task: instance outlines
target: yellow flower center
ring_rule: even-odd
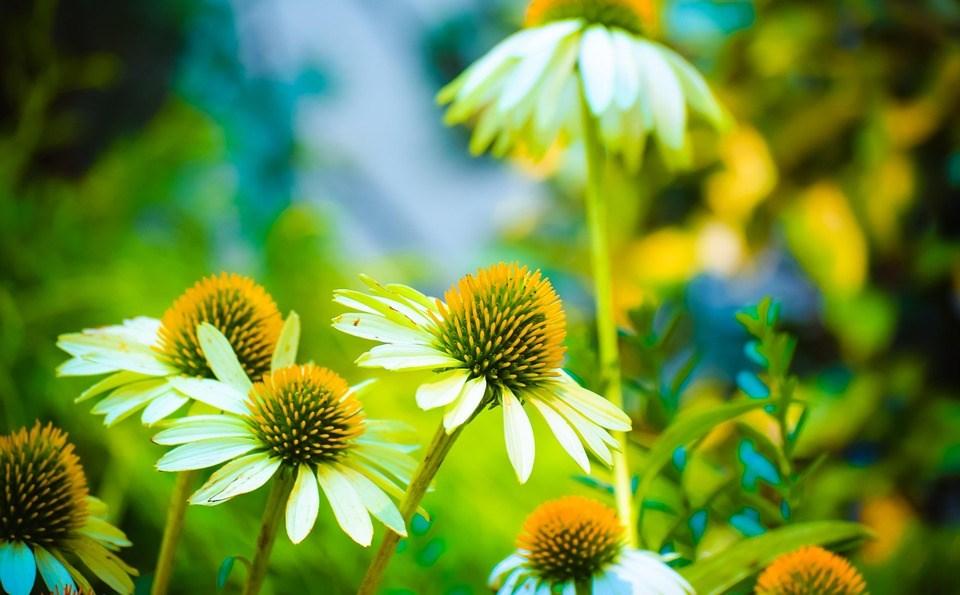
[[[599,572],[618,558],[623,546],[624,531],[614,511],[598,502],[587,498],[572,496],[547,502],[538,507],[526,520],[517,541],[517,547],[524,552],[530,568],[543,579],[553,582],[585,580]]]
[[[358,399],[348,392],[349,388],[345,380],[331,370],[310,364],[287,367],[266,375],[251,388],[249,403],[251,411],[250,426],[259,439],[276,455],[290,465],[305,464],[314,465],[339,459],[364,430],[365,414]]]
[[[88,515],[87,500],[88,488],[80,462],[63,431],[50,425],[42,426],[38,422],[29,430],[23,428],[13,434],[0,436],[0,541],[25,543],[29,545],[55,546],[84,524]]]
[[[483,377],[493,387],[504,386],[515,392],[554,378],[564,356],[565,316],[561,303],[550,282],[537,271],[533,272],[516,264],[501,263],[462,278],[446,292],[436,330],[438,347],[462,362],[470,371],[472,377]]]
[[[186,375],[213,378],[212,373],[201,350],[196,330],[201,321],[210,323],[223,333],[229,341],[247,375],[256,380],[269,371],[271,358],[282,326],[282,318],[272,298],[262,287],[249,278],[234,274],[223,273],[202,279],[177,299],[164,315],[161,322],[159,351],[167,361]]]
[[[634,33],[640,33],[644,19],[648,16],[652,8],[650,0],[531,0],[526,12],[525,26],[538,26],[548,22],[566,19],[577,18],[611,27],[618,27]]]
[[[759,576],[755,591],[759,595],[861,595],[866,593],[866,585],[861,575],[848,561],[820,547],[808,546],[779,557]]]

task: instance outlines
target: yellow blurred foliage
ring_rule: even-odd
[[[784,214],[786,236],[792,252],[809,275],[826,295],[848,295],[858,292],[863,286],[867,272],[868,256],[866,240],[846,197],[833,182],[821,182],[809,188]]]
[[[892,555],[896,553],[911,522],[915,516],[911,507],[901,496],[894,494],[867,499],[863,502],[861,521],[873,531],[873,539],[867,540],[859,552],[864,562],[871,564],[881,564],[889,560]]]
[[[891,153],[875,168],[864,175],[862,192],[864,212],[869,231],[876,241],[878,248],[888,250],[896,248],[900,241],[900,218],[913,201],[915,193],[915,174],[912,162],[902,153]]]
[[[763,201],[775,188],[778,180],[778,172],[765,139],[754,129],[744,125],[724,136],[719,148],[719,155],[724,168],[708,176],[705,185],[706,202],[720,219],[725,221],[742,222],[746,220],[759,203]]]

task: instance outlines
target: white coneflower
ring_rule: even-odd
[[[542,156],[559,138],[569,142],[583,138],[581,95],[590,116],[599,124],[599,137],[610,155],[620,155],[630,169],[636,169],[642,161],[647,137],[653,135],[668,165],[683,166],[688,161],[689,145],[687,141],[688,109],[719,128],[725,123],[726,116],[698,71],[676,52],[642,36],[643,2],[636,0],[534,0],[529,4],[525,21],[526,28],[501,42],[440,92],[438,102],[451,104],[445,118],[449,125],[476,120],[470,150],[479,154],[491,147],[494,154],[501,157],[522,142],[535,156]]]
[[[491,573],[490,586],[500,595],[512,595],[516,593],[547,593],[607,595],[693,595],[693,588],[654,552],[633,549],[625,545],[624,529],[613,510],[591,499],[580,497],[567,497],[541,504],[527,519],[517,540],[517,550],[497,565]]]
[[[268,371],[283,325],[283,320],[272,298],[262,287],[250,279],[239,275],[224,273],[201,280],[177,299],[161,318],[137,317],[121,324],[61,335],[57,345],[73,357],[59,367],[58,372],[62,377],[111,374],[82,393],[77,402],[104,396],[93,408],[94,413],[104,415],[106,425],[112,425],[142,409],[142,422],[151,425],[169,416],[185,405],[192,395],[203,402],[205,394],[189,395],[182,390],[181,378],[214,377],[204,357],[197,331],[198,323],[210,323],[227,337],[246,374],[255,380]],[[206,401],[219,409],[220,403]]]
[[[40,590],[37,575],[50,593],[64,593],[69,590],[92,594],[92,586],[76,565],[79,560],[94,576],[119,593],[133,593],[134,586],[130,576],[138,573],[114,554],[119,548],[131,545],[124,534],[106,520],[107,510],[104,503],[89,495],[86,479],[78,458],[63,431],[50,425],[42,426],[37,422],[31,430],[23,428],[13,434],[0,437],[0,584],[8,595],[27,595]]]
[[[566,451],[587,472],[590,464],[583,445],[608,465],[611,461],[611,449],[618,445],[607,430],[629,431],[631,422],[628,416],[603,398],[581,387],[561,369],[566,329],[563,307],[548,279],[519,265],[502,263],[463,277],[448,290],[443,301],[425,296],[411,288],[397,285],[383,286],[368,280],[371,294],[345,290],[337,291],[335,300],[358,311],[336,317],[333,325],[343,332],[382,343],[359,357],[357,365],[395,370],[435,370],[436,379],[418,388],[415,401],[423,409],[444,408],[443,426],[448,434],[470,420],[480,409],[501,406],[507,453],[521,483],[531,474],[536,450],[527,408],[538,411]]]

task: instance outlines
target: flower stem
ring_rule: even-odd
[[[196,475],[196,471],[184,471],[177,474],[173,491],[170,498],[160,550],[151,587],[151,595],[166,595],[170,584],[178,542],[183,528],[185,513],[188,503],[189,493]]]
[[[263,513],[260,531],[257,540],[257,548],[250,569],[244,595],[257,595],[262,587],[266,574],[268,563],[275,540],[279,524],[284,515],[286,501],[294,482],[294,474],[282,471],[275,476]]]
[[[461,425],[448,435],[441,423],[413,477],[400,507],[400,512],[406,525],[408,525],[424,496],[430,484],[456,440],[467,423]],[[367,570],[358,590],[358,595],[370,595],[374,594],[393,555],[401,536],[393,531],[388,531]]]
[[[602,392],[609,401],[618,407],[623,406],[618,340],[613,301],[611,263],[608,234],[608,206],[603,194],[603,177],[604,155],[599,139],[596,120],[590,111],[581,79],[580,98],[587,169],[586,214],[589,231],[596,306],[598,345]],[[614,492],[618,516],[626,531],[626,539],[630,547],[637,547],[636,523],[633,517],[631,480],[627,457],[627,439],[625,433],[617,432],[613,434],[619,444],[619,451],[613,453]]]

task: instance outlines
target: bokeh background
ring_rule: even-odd
[[[153,568],[172,479],[151,469],[161,452],[135,418],[109,429],[72,400],[88,382],[56,378],[56,335],[137,315],[159,316],[180,292],[207,273],[229,270],[253,275],[271,291],[282,310],[297,310],[305,324],[301,354],[358,380],[365,377],[350,365],[365,344],[330,330],[332,289],[358,286],[358,271],[439,294],[459,275],[498,260],[519,260],[546,271],[568,304],[570,369],[590,380],[593,345],[589,272],[579,190],[583,170],[575,151],[534,165],[519,156],[510,163],[468,157],[465,131],[444,128],[432,97],[440,86],[519,25],[524,5],[518,0],[218,0],[161,2],[6,0],[0,8],[0,431],[50,419],[72,434],[92,485],[135,544],[125,556],[147,576]],[[960,6],[950,0],[745,1],[667,0],[661,4],[662,37],[700,67],[739,124],[721,138],[698,132],[695,169],[670,176],[653,160],[640,176],[613,179],[616,297],[625,327],[648,320],[655,330],[675,321],[668,345],[625,347],[637,457],[678,411],[736,397],[745,336],[732,315],[767,294],[782,302],[786,327],[800,339],[794,368],[812,408],[797,455],[814,466],[801,517],[855,519],[872,527],[876,538],[850,554],[875,593],[960,593],[960,229]],[[482,593],[489,568],[509,552],[523,518],[543,499],[576,492],[604,497],[602,471],[591,488],[541,426],[534,477],[519,487],[507,464],[498,415],[484,415],[461,438],[425,504],[433,521],[417,520],[384,585],[389,593]],[[230,555],[250,555],[265,494],[255,493],[216,509],[191,508],[174,579],[177,593],[213,593],[219,564]],[[372,553],[350,543],[323,508],[318,528],[297,548],[280,536],[267,589],[281,593],[349,593]],[[418,377],[385,381],[366,400],[372,416],[405,418],[427,439],[438,419],[416,411],[410,393]],[[753,507],[730,503],[729,518],[713,518],[698,538],[706,550],[774,525]],[[724,427],[702,449],[724,449],[736,427]],[[763,432],[769,422],[760,414],[744,422]],[[235,591],[243,573],[239,569],[226,588]],[[627,316],[640,306],[651,316]]]

